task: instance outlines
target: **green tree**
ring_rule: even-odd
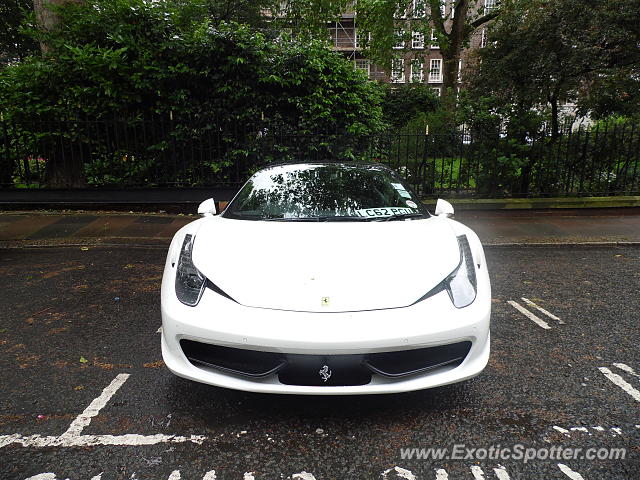
[[[456,0],[450,3],[443,0],[418,0],[411,2],[404,0],[359,0],[357,4],[357,24],[368,53],[371,59],[389,69],[392,60],[399,50],[393,48],[402,39],[406,45],[411,45],[412,31],[421,34],[426,42],[430,41],[433,28],[443,59],[443,95],[453,94],[457,83],[460,56],[464,48],[468,46],[475,31],[498,16],[499,8],[484,9],[484,0]],[[399,32],[403,32],[403,37],[399,39]]]
[[[640,37],[640,2],[629,0],[504,0],[501,5],[501,14],[492,25],[489,34],[490,44],[480,52],[477,70],[471,83],[474,96],[492,95],[501,100],[505,108],[510,108],[509,118],[526,118],[534,110],[548,108],[552,135],[557,136],[559,132],[559,105],[561,101],[576,100],[585,107],[598,101],[606,103],[606,86],[613,83],[619,86],[637,83],[640,73],[640,51],[637,47]],[[637,87],[624,89],[628,96],[637,95]],[[609,102],[609,108],[601,107],[603,111],[613,112],[615,106]],[[632,98],[626,98],[627,105],[634,103]]]
[[[45,55],[29,59],[0,71],[0,109],[5,117],[24,124],[38,119],[46,122],[87,117],[95,119],[117,117],[129,119],[155,115],[173,119],[179,125],[216,123],[222,129],[240,125],[255,132],[278,128],[310,132],[328,130],[366,134],[382,129],[381,87],[353,68],[353,64],[328,50],[324,43],[314,41],[272,40],[245,25],[224,22],[213,27],[205,3],[133,0],[96,0],[88,4],[68,4],[59,10],[60,26],[42,36],[50,48]],[[82,184],[82,166],[52,158],[48,163],[50,185],[58,186]]]
[[[22,26],[27,20],[32,9],[33,5],[31,0],[4,0],[0,5],[0,65],[14,61],[18,61],[33,53],[37,50],[37,43],[23,31]]]

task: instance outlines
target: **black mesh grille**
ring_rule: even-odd
[[[390,378],[397,378],[421,373],[447,366],[452,368],[462,363],[472,346],[470,341],[434,347],[391,352],[364,354],[336,355],[311,355],[265,352],[212,345],[188,340],[181,340],[180,344],[187,358],[193,365],[211,367],[230,373],[253,378],[268,377],[277,374],[280,382],[289,385],[318,386],[333,386],[364,385],[370,383],[373,373]]]

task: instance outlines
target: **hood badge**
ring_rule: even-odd
[[[330,298],[328,297],[321,297],[321,305],[324,306],[329,306],[330,302]]]
[[[327,365],[323,365],[323,366],[319,371],[319,373],[323,381],[325,382],[331,377],[332,373],[328,366]]]

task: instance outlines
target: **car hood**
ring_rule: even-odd
[[[460,257],[456,236],[447,219],[437,217],[407,221],[375,222],[272,222],[239,220],[214,217],[202,223],[196,235],[193,252],[193,264],[210,280],[238,303],[251,307],[312,312],[340,312],[395,308],[411,305],[439,283],[458,266]]]

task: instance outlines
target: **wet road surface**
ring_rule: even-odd
[[[0,480],[216,479],[258,480],[267,479],[507,479],[640,480],[640,294],[640,248],[502,247],[487,250],[493,290],[492,349],[490,364],[481,376],[461,384],[399,395],[318,398],[242,393],[194,383],[172,376],[161,363],[159,289],[165,250],[153,248],[68,247],[0,250],[0,449]],[[537,449],[591,449],[604,456],[606,449],[626,449],[624,460],[546,459],[481,458],[483,450],[518,447]],[[456,444],[462,459],[415,458],[430,448],[445,448],[449,457]]]

